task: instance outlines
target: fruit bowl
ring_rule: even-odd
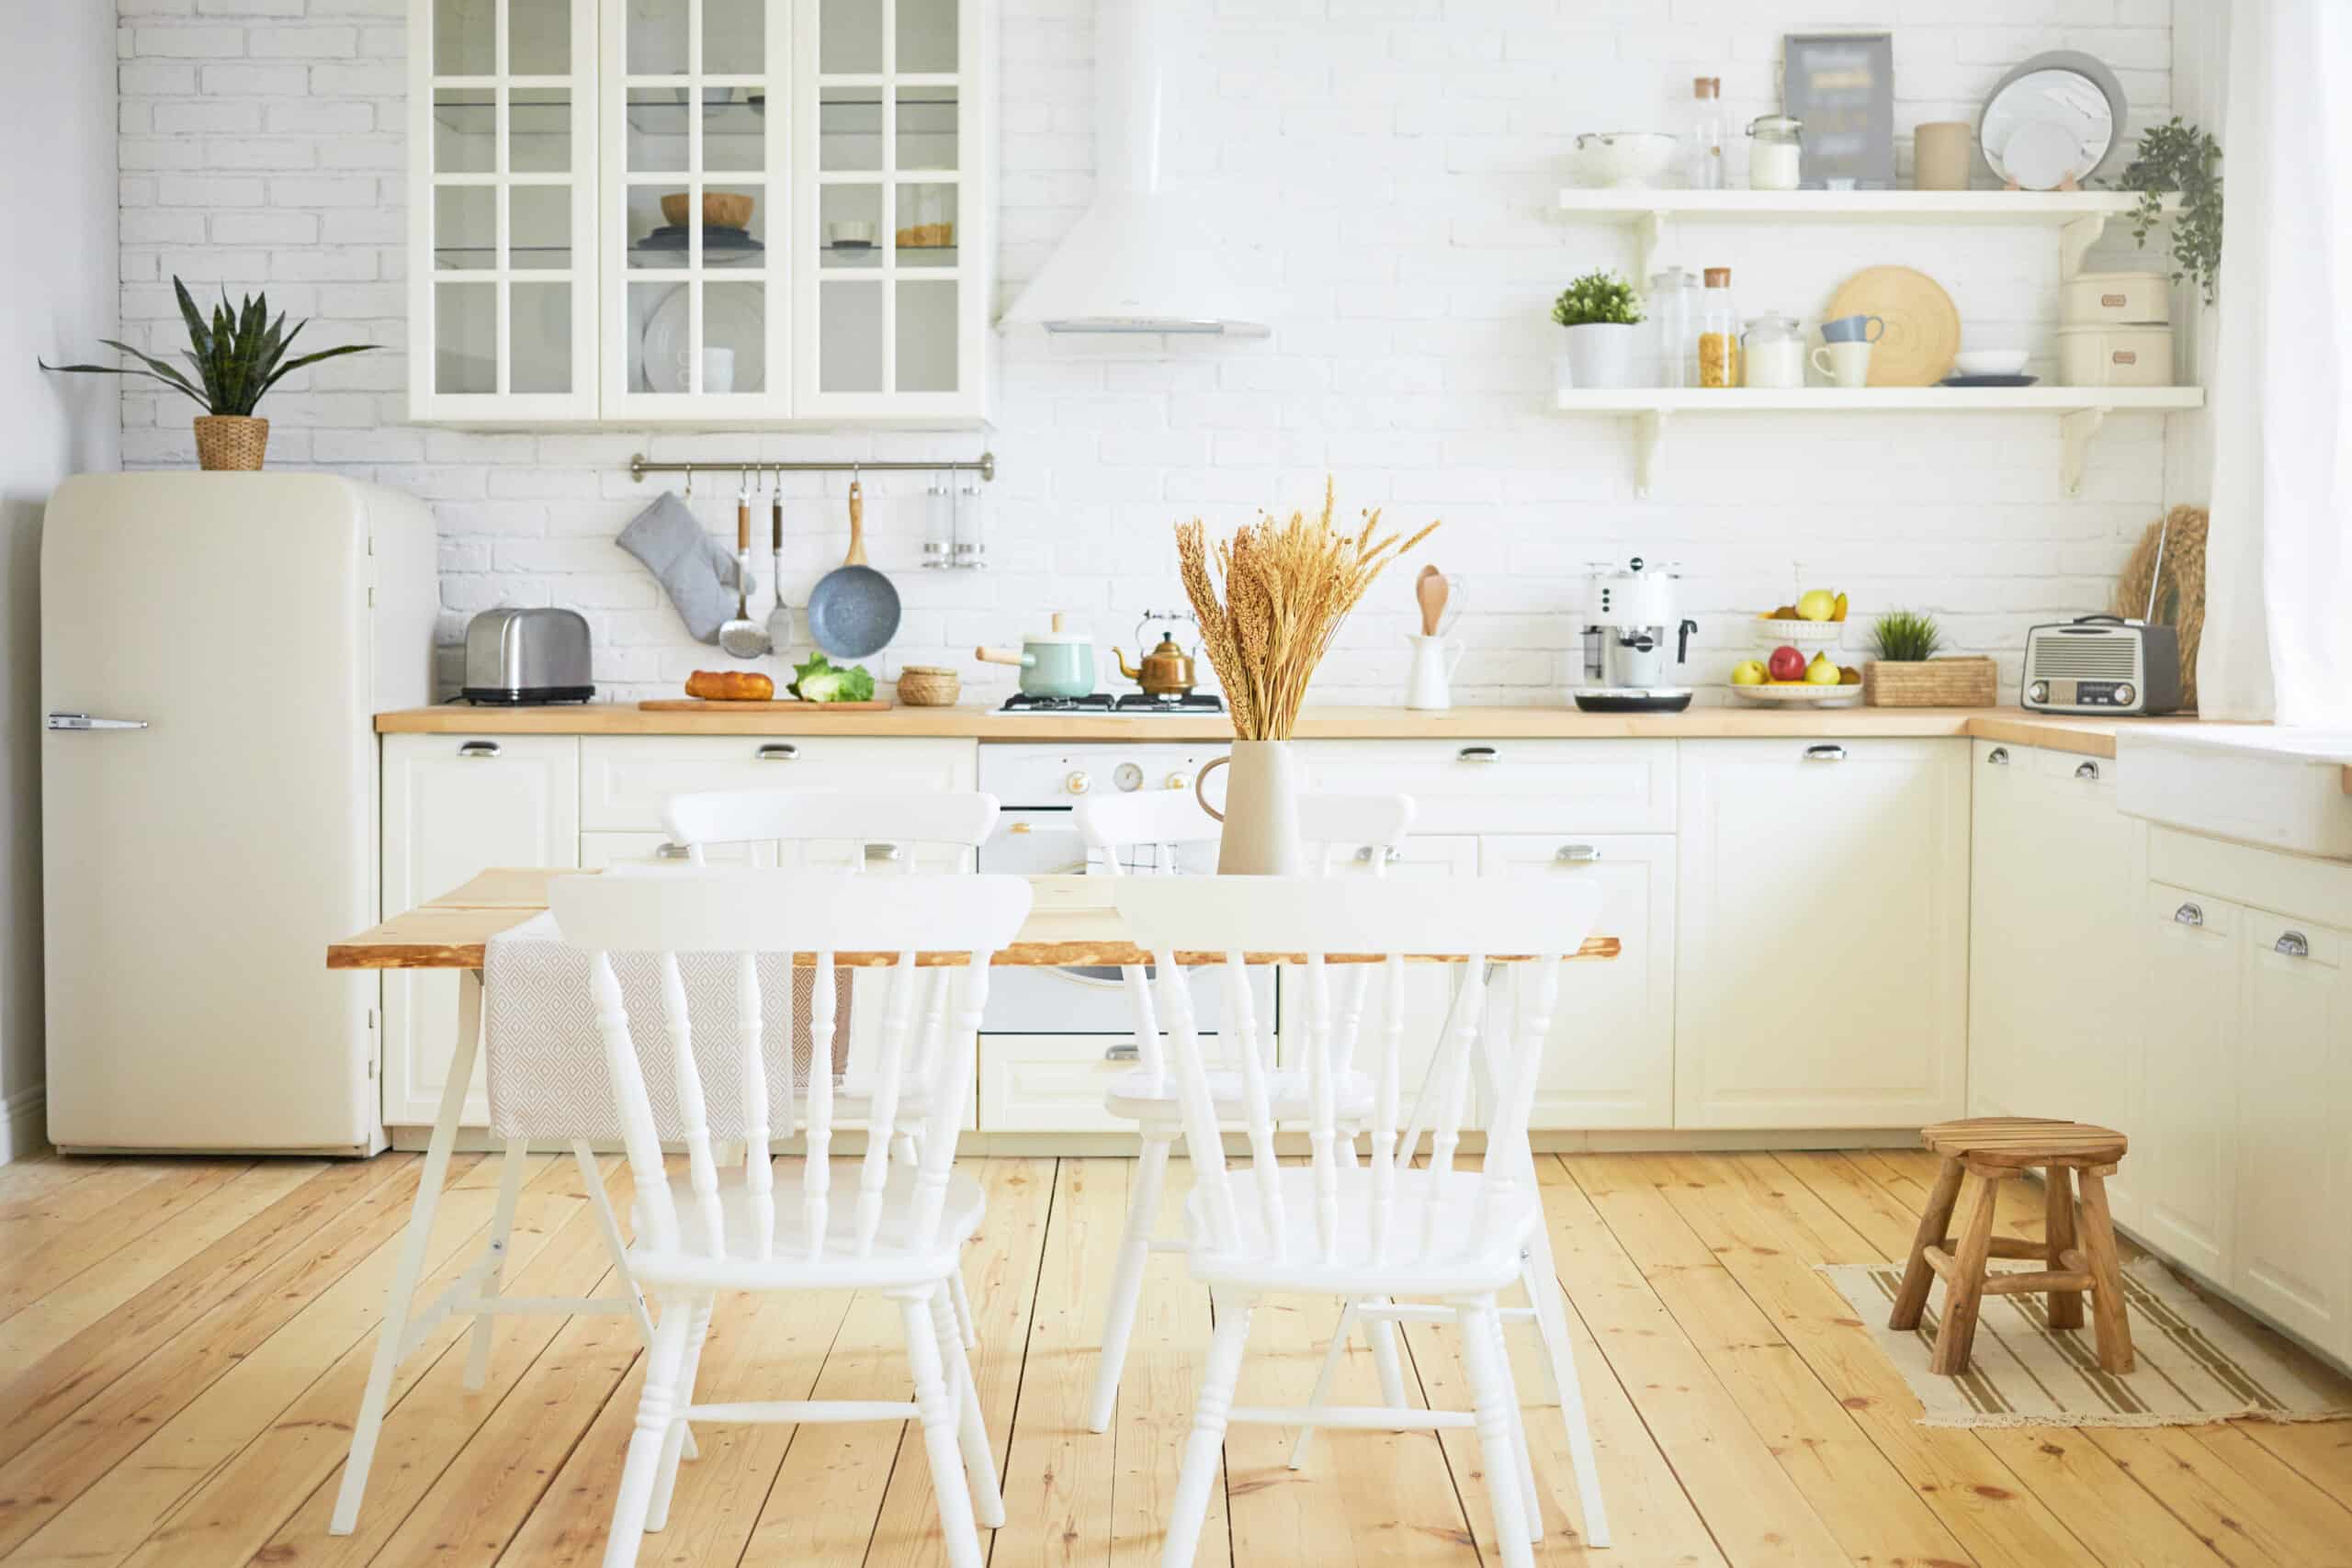
[[[1819,685],[1797,682],[1777,682],[1758,685],[1729,685],[1727,689],[1738,697],[1759,705],[1777,706],[1845,707],[1859,705],[1865,690],[1861,684]]]
[[[1776,619],[1767,615],[1758,615],[1755,623],[1760,643],[1768,649],[1783,643],[1803,648],[1832,647],[1841,642],[1847,622]]]

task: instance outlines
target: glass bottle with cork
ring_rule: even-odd
[[[1726,131],[1721,103],[1721,80],[1716,77],[1694,77],[1692,98],[1686,107],[1682,147],[1686,184],[1690,189],[1717,190],[1725,186],[1724,148]]]
[[[1743,385],[1740,340],[1741,323],[1732,297],[1730,268],[1712,267],[1703,270],[1704,288],[1701,291],[1697,344],[1698,386],[1704,389],[1736,388]]]

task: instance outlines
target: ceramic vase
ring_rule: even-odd
[[[1573,387],[1578,389],[1623,389],[1630,385],[1635,326],[1613,323],[1584,323],[1565,328],[1567,346],[1568,372]]]
[[[1295,875],[1301,873],[1302,862],[1297,815],[1298,766],[1289,742],[1281,740],[1236,740],[1227,758],[1216,759],[1201,770],[1195,780],[1196,797],[1204,810],[1223,823],[1217,867],[1219,875]],[[1210,773],[1219,766],[1227,766],[1225,810],[1208,805],[1204,785]]]

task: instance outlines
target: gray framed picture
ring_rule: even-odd
[[[1801,187],[1807,189],[1894,189],[1893,49],[1891,33],[1784,35],[1784,112],[1802,121]]]

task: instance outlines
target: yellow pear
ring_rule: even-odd
[[[1826,652],[1816,654],[1807,668],[1804,678],[1804,683],[1817,685],[1838,685],[1842,678],[1839,669],[1828,660]]]

